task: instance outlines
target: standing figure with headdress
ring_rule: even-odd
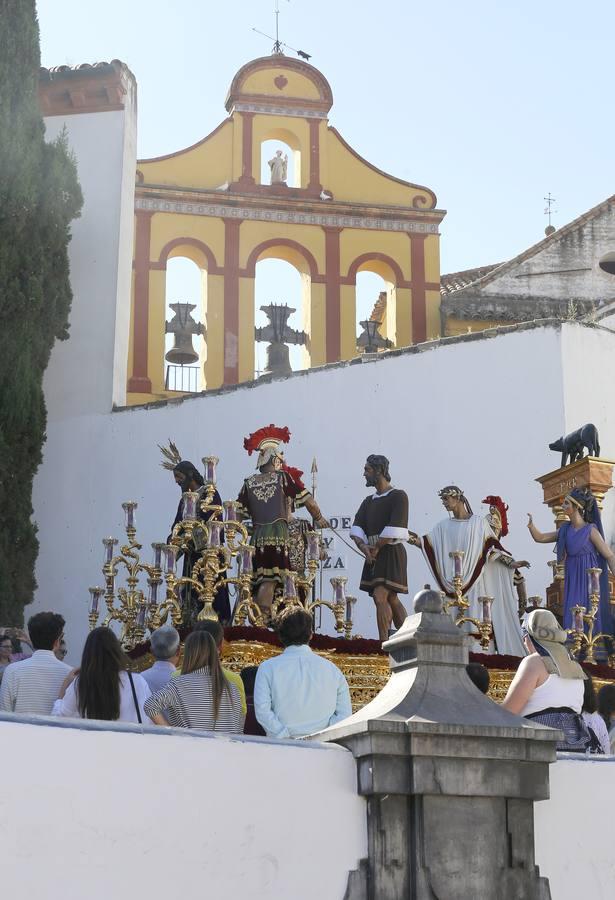
[[[290,442],[290,433],[287,427],[278,427],[272,424],[249,435],[244,441],[244,447],[250,456],[255,450],[259,453],[256,466],[258,472],[245,479],[237,500],[251,519],[253,527],[251,542],[255,549],[253,560],[255,601],[261,610],[265,622],[269,625],[272,604],[277,586],[282,585],[286,573],[293,570],[290,558],[289,535],[289,525],[293,507],[305,506],[313,518],[317,527],[326,527],[327,523],[313,497],[305,488],[300,480],[296,481],[290,471],[284,471],[284,455],[280,444]]]
[[[197,514],[200,521],[205,523],[213,516],[213,510],[201,510],[201,499],[204,499],[205,490],[204,479],[192,463],[182,459],[175,445],[169,441],[169,449],[160,447],[165,459],[161,465],[172,472],[176,483],[182,492],[191,491],[198,493],[200,498],[197,504]],[[183,562],[182,577],[191,578],[193,569],[205,546],[205,531],[197,525],[192,532],[191,547],[182,548]],[[189,585],[181,587],[182,606],[184,613],[184,624],[189,625],[195,623],[201,604],[196,594]],[[218,589],[212,606],[223,624],[230,623],[230,605],[227,585],[223,585]],[[182,497],[179,502],[175,518],[171,527],[171,534],[167,537],[167,542],[171,541],[173,530],[183,519],[183,508],[184,502]],[[211,501],[211,505],[222,506],[222,500],[216,489]]]
[[[364,468],[366,486],[376,488],[376,492],[366,497],[361,504],[355,516],[350,535],[366,558],[361,577],[360,588],[370,594],[376,606],[376,616],[380,641],[388,640],[391,623],[400,628],[408,614],[399,598],[398,593],[408,593],[407,578],[407,557],[404,545],[408,540],[408,497],[405,491],[392,487],[388,458],[378,454],[371,454],[367,458]]]
[[[601,568],[600,587],[600,604],[595,618],[594,633],[614,634],[614,625],[610,607],[610,594],[608,580],[608,568],[615,575],[615,554],[605,542],[599,507],[593,494],[586,488],[575,488],[563,499],[562,508],[569,518],[557,531],[543,533],[537,530],[529,513],[528,528],[533,539],[539,543],[557,543],[557,560],[564,563],[564,585],[563,628],[568,629],[573,627],[572,607],[579,604],[589,610],[589,597],[588,568]]]
[[[472,509],[462,490],[457,485],[447,485],[438,492],[441,500],[450,517],[439,522],[431,532],[421,538],[411,533],[410,542],[422,549],[426,561],[441,589],[449,599],[455,598],[453,560],[449,555],[454,551],[464,551],[461,563],[462,590],[470,605],[467,615],[480,620],[481,614],[478,598],[484,596],[494,598],[491,613],[496,652],[520,657],[525,655],[513,584],[513,571],[520,566],[502,546],[486,518],[473,514]]]
[[[509,508],[500,496],[494,495],[487,495],[482,502],[489,505],[489,512],[487,520],[495,535],[498,540],[507,536],[509,531],[508,526],[507,512]],[[525,579],[520,570],[522,568],[530,568],[530,563],[526,560],[515,561],[513,572],[513,585],[517,594],[519,618],[523,618],[527,605],[527,592]],[[510,566],[513,560],[504,562],[504,556],[501,561]]]

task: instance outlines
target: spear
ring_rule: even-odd
[[[316,498],[317,477],[318,469],[316,457],[314,455],[311,466],[312,484],[312,496]],[[322,597],[322,586],[323,574],[322,561],[319,561],[319,587],[320,597]],[[317,599],[316,594],[316,587],[314,582],[312,588],[312,600],[314,601]],[[319,612],[321,613],[321,608],[319,608]]]

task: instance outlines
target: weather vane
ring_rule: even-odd
[[[556,198],[553,198],[549,191],[547,196],[543,198],[546,201],[547,205],[543,213],[548,216],[548,229],[551,234],[554,229],[551,220],[551,215],[558,211],[552,209],[553,204],[556,202]]]
[[[251,29],[258,34],[274,41],[272,51],[272,55],[283,55],[284,52],[282,48],[285,47],[295,53],[301,58],[308,61],[312,55],[302,50],[298,50],[279,40],[279,16],[280,12],[279,5],[279,0],[275,0],[274,17],[275,15],[275,38],[265,33],[254,27]]]

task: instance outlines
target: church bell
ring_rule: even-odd
[[[203,325],[194,321],[190,312],[196,308],[195,304],[177,302],[169,305],[174,312],[173,319],[165,323],[165,333],[172,333],[174,337],[173,347],[166,353],[165,358],[169,363],[177,365],[184,365],[196,362],[200,355],[195,351],[192,339],[193,335],[204,335],[205,331]]]

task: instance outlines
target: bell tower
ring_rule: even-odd
[[[168,396],[164,376],[164,350],[167,260],[182,255],[197,264],[202,274],[206,349],[202,366],[206,389],[248,381],[255,378],[255,273],[257,262],[266,259],[282,259],[295,268],[301,277],[301,311],[305,345],[302,351],[304,368],[350,359],[357,355],[356,275],[367,270],[383,278],[387,289],[386,319],[382,324],[382,339],[397,348],[436,337],[440,332],[439,224],[446,213],[436,208],[436,195],[429,189],[386,174],[362,158],[328,122],[334,96],[324,75],[305,61],[275,54],[248,62],[233,77],[225,103],[227,118],[201,142],[174,154],[138,161],[135,206],[136,228],[132,328],[128,388],[130,403],[141,403]],[[272,141],[283,145],[266,157],[265,151]]]

